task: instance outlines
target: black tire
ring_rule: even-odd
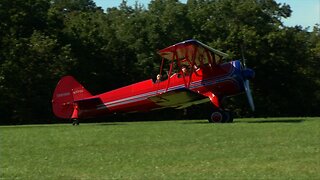
[[[223,123],[224,121],[224,113],[223,115],[222,111],[217,110],[219,111],[214,111],[210,116],[208,119],[209,123]]]
[[[209,122],[212,123],[232,123],[233,121],[233,116],[232,112],[228,111],[217,110],[213,112],[208,119]]]
[[[223,112],[224,116],[224,122],[228,123],[232,123],[233,121],[233,113],[230,111],[225,111]]]
[[[77,119],[73,119],[72,121],[72,125],[75,126],[75,125],[79,125],[79,120]]]

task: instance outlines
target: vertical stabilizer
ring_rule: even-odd
[[[71,76],[65,76],[59,81],[55,89],[52,100],[52,105],[53,111],[56,116],[60,118],[68,119],[73,118],[77,118],[74,112],[77,111],[77,105],[73,103],[75,101],[90,97],[92,96],[84,87]]]

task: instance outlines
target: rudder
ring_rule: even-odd
[[[55,115],[60,118],[69,119],[74,118],[73,114],[75,110],[76,106],[75,107],[74,101],[80,100],[84,98],[87,98],[92,96],[84,87],[71,76],[65,76],[60,79],[60,80],[57,85],[54,92],[52,100],[52,108]]]

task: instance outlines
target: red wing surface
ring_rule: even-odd
[[[209,63],[215,65],[215,64],[219,64],[222,62],[222,58],[227,57],[228,55],[218,50],[212,48],[206,45],[199,41],[191,39],[191,40],[184,41],[173,45],[158,51],[158,54],[164,58],[170,60],[180,60],[187,59],[191,60],[195,58],[196,64],[205,64]]]

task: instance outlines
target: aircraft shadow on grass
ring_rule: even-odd
[[[102,126],[119,126],[128,125],[123,123],[108,122],[101,122],[99,123],[95,123],[95,125]]]
[[[247,120],[239,121],[235,120],[234,123],[301,123],[305,121],[304,119],[269,119],[271,120],[265,119],[261,119],[263,120]],[[185,122],[182,124],[207,124],[207,122],[205,121],[199,121],[195,122],[194,121],[190,122]]]
[[[235,121],[235,123],[301,123],[305,121],[304,119],[273,119],[267,120],[269,119],[264,119],[262,120],[255,120],[251,121],[253,120],[241,121]]]

